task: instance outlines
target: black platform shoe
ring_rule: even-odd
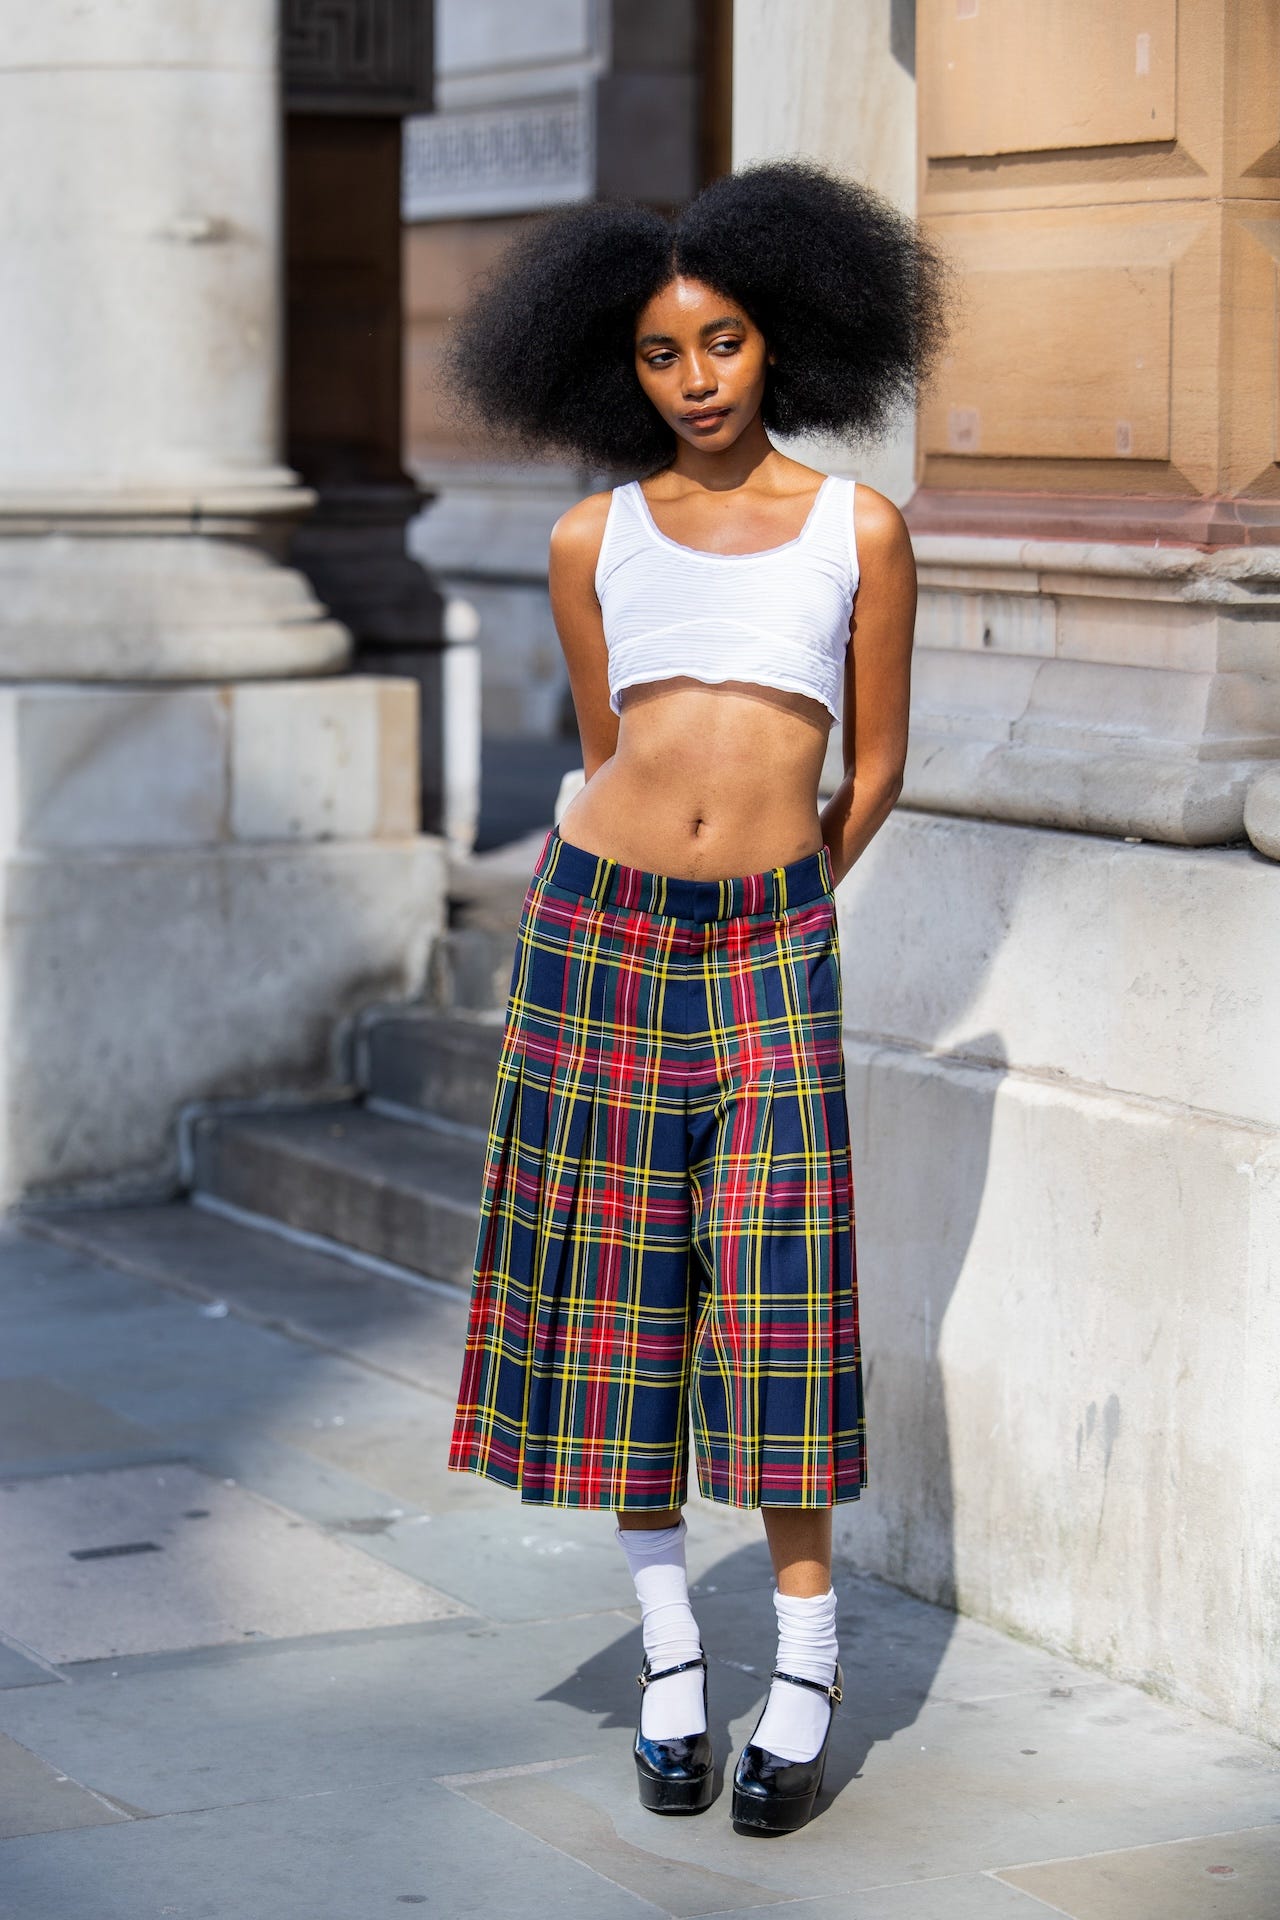
[[[658,1813],[697,1813],[711,1804],[713,1789],[713,1749],[709,1731],[667,1739],[647,1739],[637,1725],[634,1749],[641,1805]],[[699,1665],[703,1668],[704,1719],[707,1705],[707,1663],[705,1654],[653,1673],[646,1653],[638,1682],[642,1690],[653,1682]]]
[[[750,1741],[742,1751],[734,1774],[732,1812],[734,1830],[744,1833],[785,1833],[797,1830],[808,1822],[822,1781],[835,1705],[842,1700],[842,1670],[837,1662],[835,1681],[831,1686],[775,1669],[771,1677],[809,1688],[826,1696],[833,1705],[821,1749],[811,1760],[789,1761]]]

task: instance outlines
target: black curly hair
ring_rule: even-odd
[[[894,407],[915,397],[944,339],[949,277],[942,259],[917,226],[873,191],[806,159],[754,163],[711,183],[671,219],[633,202],[583,203],[544,218],[518,236],[476,285],[468,307],[452,324],[441,356],[447,406],[464,425],[497,430],[518,453],[576,458],[595,468],[651,471],[670,462],[676,437],[645,395],[634,368],[634,320],[644,305],[676,275],[700,280],[742,306],[774,351],[761,407],[764,426],[783,435],[809,432],[862,440],[883,427]]]

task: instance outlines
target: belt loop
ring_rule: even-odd
[[[778,866],[774,870],[775,912],[785,913],[787,909],[787,883],[785,867]]]

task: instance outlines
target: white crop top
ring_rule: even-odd
[[[595,575],[607,647],[610,707],[620,713],[620,693],[630,685],[685,675],[707,682],[741,680],[806,694],[820,700],[839,721],[850,616],[859,576],[854,527],[855,481],[843,476],[826,476],[799,536],[783,545],[746,554],[725,555],[687,547],[658,530],[637,480],[613,489]]]

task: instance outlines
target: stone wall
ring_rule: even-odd
[[[1266,8],[1074,8],[1069,59],[1046,60],[1043,1],[918,7],[924,121],[896,63],[896,117],[858,115],[903,9],[854,11],[805,0],[806,34],[765,0],[738,0],[734,154],[806,151],[883,182],[904,137],[919,134],[921,201],[968,277],[963,330],[924,417],[912,507],[922,590],[906,800],[839,890],[869,1429],[869,1488],[838,1515],[838,1541],[867,1569],[1261,1734],[1280,1740],[1280,996],[1280,868],[1261,856],[1280,847],[1277,548],[1261,543],[1277,468],[1240,412],[1239,369],[1274,366],[1274,330],[1251,293],[1261,209],[1230,203],[1232,179],[1257,203],[1275,184],[1256,99],[1278,51]],[[1134,368],[1123,355],[1160,331],[1147,308],[1163,298],[1175,332],[1173,359]],[[1062,334],[1061,315],[1084,304],[1097,326]],[[958,41],[972,26],[987,56],[976,71]],[[1193,341],[1223,343],[1201,379]],[[1222,272],[1195,251],[1221,244]]]

